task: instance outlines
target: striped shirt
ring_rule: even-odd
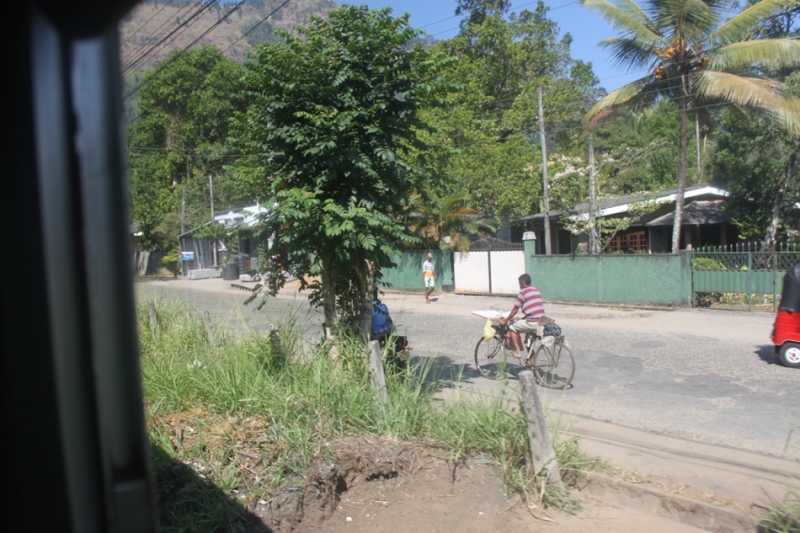
[[[520,292],[516,300],[516,304],[525,316],[526,320],[532,321],[537,320],[544,315],[544,309],[542,299],[540,293],[536,287],[525,287]]]

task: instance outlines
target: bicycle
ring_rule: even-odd
[[[565,389],[572,381],[575,371],[575,361],[563,335],[547,335],[546,331],[543,336],[533,333],[526,334],[523,344],[526,356],[520,362],[519,369],[531,368],[539,385],[555,389]],[[514,348],[510,338],[508,325],[492,324],[496,334],[487,341],[483,336],[477,343],[474,354],[476,369],[485,377],[492,379],[505,379],[508,374],[509,359],[519,361],[512,355]]]

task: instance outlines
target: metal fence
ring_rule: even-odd
[[[508,241],[487,235],[477,235],[474,239],[470,247],[471,250],[496,250],[500,251],[523,250],[523,242],[514,242]]]
[[[704,307],[714,306],[733,308],[742,308],[746,305],[748,310],[759,308],[776,310],[785,271],[800,260],[800,245],[781,245],[772,250],[768,250],[764,243],[741,243],[734,245],[719,247],[706,247],[697,249],[693,252],[692,267],[692,281],[695,306]]]

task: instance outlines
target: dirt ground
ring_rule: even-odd
[[[665,518],[597,500],[584,492],[573,490],[571,495],[578,505],[570,513],[523,502],[517,495],[509,497],[504,493],[500,472],[494,464],[480,456],[460,461],[454,470],[445,451],[412,444],[378,440],[369,442],[351,437],[335,445],[333,456],[314,460],[306,475],[303,488],[296,486],[283,494],[279,492],[270,504],[259,506],[251,511],[272,531],[279,533],[450,533],[480,533],[499,531],[514,533],[546,532],[563,533],[674,533],[698,532],[702,530]]]
[[[303,533],[450,533],[483,533],[497,531],[512,533],[546,532],[561,533],[630,533],[647,532],[652,533],[697,532],[701,530],[670,520],[601,502],[576,493],[581,509],[572,514],[534,507],[529,513],[527,506],[516,497],[508,499],[504,496],[502,484],[495,467],[471,459],[456,471],[456,478],[454,483],[452,472],[444,457],[428,457],[423,464],[412,474],[366,482],[343,493],[334,514],[320,526],[302,526],[297,530]]]

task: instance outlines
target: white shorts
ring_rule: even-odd
[[[519,333],[533,333],[537,331],[538,321],[529,321],[523,318],[515,321],[510,324],[509,329],[512,331]]]
[[[435,286],[435,278],[425,278],[424,281],[424,286],[427,288],[434,288]]]

